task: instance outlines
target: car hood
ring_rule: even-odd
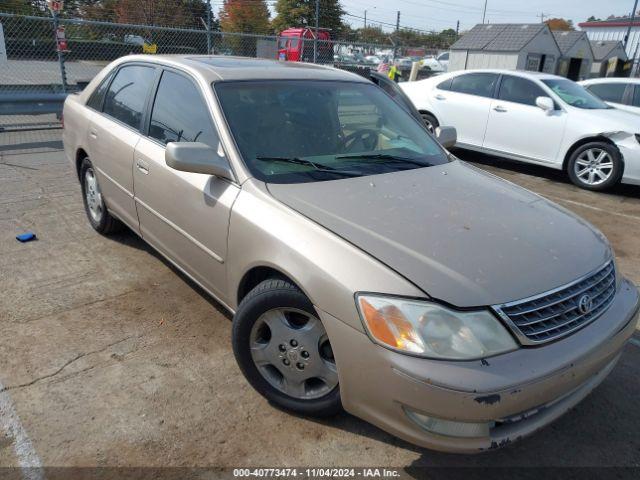
[[[621,131],[631,133],[640,133],[640,115],[614,107],[610,109],[602,109],[594,110],[578,109],[586,122],[590,125],[591,129],[596,129],[600,132],[605,133],[615,133]]]
[[[268,184],[268,189],[275,198],[373,256],[409,280],[431,297],[459,307],[499,304],[532,296],[569,283],[603,265],[612,256],[606,239],[586,222],[558,206],[526,190],[460,161],[455,161],[444,165],[371,176],[301,184]]]

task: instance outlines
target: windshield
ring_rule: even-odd
[[[247,166],[254,177],[269,183],[295,183],[333,180],[349,177],[371,175],[443,164],[448,162],[446,153],[426,131],[423,126],[374,84],[331,81],[282,81],[219,82],[215,84],[215,89],[231,131]]]
[[[562,79],[548,79],[542,81],[550,88],[566,103],[574,107],[585,109],[609,109],[611,107],[579,85],[573,81]]]

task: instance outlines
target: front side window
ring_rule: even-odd
[[[145,103],[154,78],[155,71],[154,67],[150,67],[135,65],[123,67],[118,71],[107,92],[104,104],[103,112],[136,129],[140,129]]]
[[[485,97],[492,97],[498,77],[498,74],[484,73],[471,73],[457,76],[452,79],[450,90],[461,93]]]
[[[382,90],[371,83],[327,81],[281,80],[253,82],[217,82],[214,87],[231,131],[248,168],[256,178],[269,183],[295,183],[321,181],[385,173],[443,164],[449,162],[445,152],[417,121]]]
[[[600,98],[605,101],[616,103],[622,103],[626,87],[626,84],[620,83],[604,83],[600,84],[589,85],[586,89]]]
[[[541,81],[546,85],[563,101],[569,105],[577,108],[586,109],[610,109],[611,107],[581,86],[572,81],[564,79],[547,79]]]
[[[634,93],[632,101],[632,105],[636,107],[640,107],[640,85],[635,85],[634,88]]]
[[[166,70],[162,75],[153,106],[149,128],[149,136],[158,140],[164,144],[171,142],[202,142],[214,148],[218,147],[218,137],[215,131],[205,102],[196,85],[186,77]]]
[[[529,80],[523,78],[511,76],[503,76],[499,90],[498,99],[527,105],[536,106],[536,99],[541,96],[548,96],[539,86]]]

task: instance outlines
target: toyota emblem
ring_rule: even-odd
[[[590,295],[586,294],[582,296],[581,296],[578,301],[578,310],[584,315],[588,313],[592,310],[593,302],[593,301]]]

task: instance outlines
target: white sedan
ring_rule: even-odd
[[[614,77],[609,77],[605,78],[599,78],[582,81],[578,83],[612,106],[619,109],[628,111],[633,113],[640,114],[640,79],[636,78]]]
[[[428,128],[433,131],[439,125],[453,125],[458,131],[458,147],[492,154],[514,160],[536,164],[566,171],[573,183],[585,189],[604,190],[619,182],[640,185],[640,116],[613,108],[574,82],[562,77],[534,72],[487,70],[475,70],[450,73],[419,81],[402,83],[401,87],[422,115]]]

